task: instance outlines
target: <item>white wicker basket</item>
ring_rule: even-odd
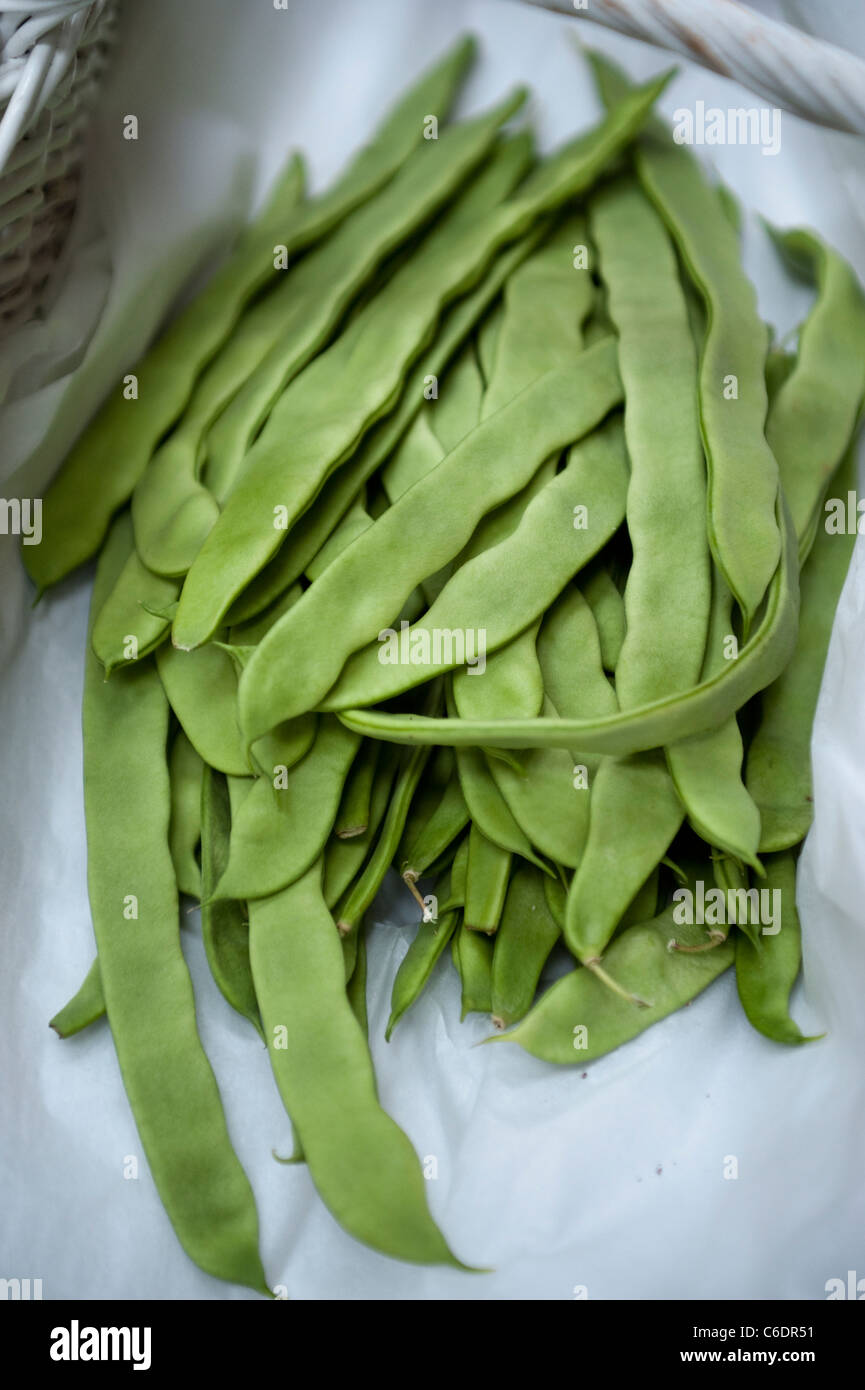
[[[526,0],[530,4],[603,25],[675,53],[733,79],[760,96],[808,120],[850,133],[865,134],[865,63],[856,56],[788,24],[769,18],[737,0]]]
[[[68,232],[75,206],[86,124],[115,27],[114,0],[27,0],[7,2],[0,9],[0,282],[0,334],[32,318]]]

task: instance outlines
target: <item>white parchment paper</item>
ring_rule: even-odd
[[[865,702],[865,559],[859,546],[838,612],[814,737],[816,820],[800,869],[806,973],[794,1009],[806,1031],[828,1030],[826,1040],[793,1051],[768,1043],[745,1023],[729,973],[689,1007],[607,1058],[581,1069],[553,1070],[510,1046],[473,1048],[489,1029],[477,1016],[460,1025],[457,983],[448,958],[388,1046],[382,1041],[392,978],[410,938],[410,912],[392,885],[370,945],[369,1019],[382,1100],[438,1171],[428,1190],[435,1214],[461,1258],[496,1271],[480,1276],[402,1266],[358,1246],[339,1229],[317,1198],[305,1168],[276,1165],[270,1151],[287,1152],[291,1136],[261,1044],[209,983],[195,914],[183,931],[198,998],[201,1033],[220,1080],[233,1138],[259,1198],[265,1270],[293,1298],[572,1299],[578,1286],[595,1298],[825,1298],[826,1280],[865,1270],[863,1159],[865,992],[865,739],[860,712]],[[79,225],[52,320],[0,355],[2,487],[15,471],[31,496],[38,494],[97,401],[133,361],[190,274],[212,267],[292,146],[308,152],[313,187],[322,187],[372,127],[386,102],[465,28],[480,36],[483,56],[468,84],[462,110],[478,110],[518,80],[532,85],[532,118],[544,149],[594,121],[599,108],[565,20],[508,0],[387,0],[233,4],[228,0],[154,0],[128,9],[92,139]],[[75,577],[34,610],[13,540],[2,537],[0,610],[2,793],[0,797],[0,1277],[41,1279],[44,1298],[254,1298],[198,1272],[178,1245],[148,1174],[105,1024],[62,1043],[46,1024],[78,985],[94,953],[86,892],[79,705],[90,574]],[[748,207],[781,224],[809,223],[827,234],[865,275],[862,144],[784,119],[778,156],[743,147],[712,150],[718,171]],[[788,282],[752,218],[746,252],[766,318],[785,331],[804,314],[808,297]],[[696,68],[683,71],[661,103],[668,116],[679,105],[754,105],[745,93]],[[669,65],[660,53],[584,25],[580,32],[643,77]],[[46,386],[52,352],[76,370]],[[139,116],[140,140],[121,140],[122,117]],[[123,1178],[126,1155],[140,1158],[138,1179]],[[724,1179],[728,1156],[738,1159],[738,1179]]]

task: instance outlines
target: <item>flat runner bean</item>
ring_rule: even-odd
[[[201,876],[202,898],[201,917],[203,941],[212,976],[224,998],[235,1011],[248,1019],[264,1039],[251,971],[249,953],[249,929],[243,904],[235,900],[213,901],[212,896],[227,864],[230,840],[231,816],[229,792],[225,776],[205,766],[201,786]]]
[[[169,771],[171,791],[171,812],[169,832],[169,843],[176,874],[178,891],[194,898],[201,898],[201,872],[196,854],[201,837],[201,792],[204,764],[196,751],[180,728],[173,742],[169,762]]]
[[[106,682],[95,656],[89,656],[85,679],[84,714],[85,797],[88,847],[88,885],[106,1007],[123,1079],[156,1187],[182,1245],[201,1268],[214,1275],[268,1293],[258,1251],[258,1222],[252,1191],[232,1147],[216,1082],[197,1034],[192,986],[180,946],[177,891],[168,843],[170,798],[166,748],[169,708],[152,661],[138,663]],[[130,516],[124,513],[113,527],[97,571],[91,612],[97,613],[133,545]]]
[[[751,697],[771,683],[785,667],[795,646],[798,611],[798,560],[795,534],[787,514],[782,562],[771,583],[763,618],[742,648],[738,659],[726,670],[679,694],[601,718],[470,721],[452,718],[438,719],[410,714],[392,714],[360,709],[341,711],[338,718],[359,733],[399,743],[433,743],[463,748],[476,746],[521,748],[545,746],[576,747],[588,752],[610,753],[622,756],[659,747],[708,728],[730,716]]]
[[[250,904],[250,956],[274,1077],[303,1149],[309,1172],[325,1204],[348,1233],[385,1254],[411,1262],[448,1264],[462,1269],[429,1215],[422,1169],[408,1139],[379,1105],[369,1049],[346,992],[343,951],[321,891],[320,862],[283,892]]]
[[[774,1041],[794,1046],[815,1039],[804,1035],[789,1014],[789,999],[801,966],[801,929],[796,908],[796,861],[791,852],[768,856],[766,867],[766,885],[771,891],[777,888],[781,893],[782,919],[778,933],[760,936],[757,947],[742,933],[737,934],[735,946],[736,975],[739,998],[749,1021],[756,1030]]]
[[[88,1027],[94,1022],[105,1016],[106,1010],[98,958],[93,962],[77,992],[51,1020],[49,1026],[62,1038],[70,1037]]]
[[[532,1005],[541,973],[561,933],[560,928],[548,905],[545,885],[549,881],[530,865],[520,865],[512,877],[493,949],[491,980],[491,1003],[492,1021],[497,1028],[509,1027],[524,1017]]]

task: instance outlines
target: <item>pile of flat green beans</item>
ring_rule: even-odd
[[[466,39],[422,76],[327,192],[306,196],[302,161],[294,157],[230,258],[134,368],[137,396],[119,385],[77,442],[44,500],[42,545],[23,551],[40,593],[96,555],[83,710],[89,889],[98,955],[79,992],[52,1022],[65,1037],[106,1014],[152,1176],[183,1247],[204,1271],[266,1292],[253,1193],[232,1146],[216,1082],[200,1040],[181,940],[181,896],[199,900],[206,958],[222,996],[264,1039],[296,1143],[323,1200],[348,1233],[396,1259],[460,1265],[431,1217],[418,1156],[379,1102],[367,1038],[365,929],[382,880],[394,866],[417,905],[418,928],[393,981],[389,1038],[449,947],[467,1013],[480,1012],[538,1059],[578,1066],[617,1047],[689,1001],[731,966],[748,1021],[779,1043],[806,1042],[788,1010],[801,959],[794,861],[812,818],[809,737],[833,618],[854,539],[825,525],[825,501],[855,488],[855,443],[865,389],[865,298],[847,263],[809,231],[771,233],[784,262],[815,291],[794,352],[772,343],[741,265],[738,206],[651,112],[666,77],[636,88],[603,58],[590,58],[606,114],[595,127],[541,160],[526,129],[512,128],[523,90],[471,120],[448,120],[474,50]],[[740,905],[719,923],[681,922],[682,890],[704,885]],[[765,934],[743,907],[753,889],[781,890],[781,929]]]

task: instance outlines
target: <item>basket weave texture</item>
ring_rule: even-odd
[[[0,335],[33,318],[68,234],[75,209],[86,127],[117,26],[115,0],[55,0],[51,3],[13,3],[0,6]]]

